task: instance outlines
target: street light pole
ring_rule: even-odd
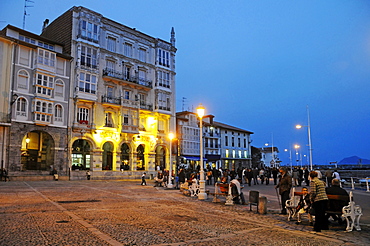
[[[198,199],[200,200],[204,200],[207,199],[207,195],[205,192],[205,183],[204,176],[203,157],[203,130],[202,119],[204,115],[205,111],[205,109],[202,104],[200,104],[197,109],[197,113],[199,117],[200,123],[200,178],[199,185],[200,190],[198,195]]]
[[[313,170],[313,164],[312,149],[311,132],[310,122],[310,118],[309,109],[308,105],[306,105],[307,113],[307,118],[308,122],[307,126],[297,125],[296,126],[297,129],[299,129],[303,127],[307,127],[308,135],[308,141],[309,153],[309,157],[310,169]]]
[[[173,188],[172,179],[172,139],[174,138],[174,134],[173,133],[169,133],[169,136],[168,136],[170,140],[169,155],[169,174],[167,187],[169,188]]]

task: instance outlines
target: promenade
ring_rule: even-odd
[[[273,185],[258,185],[244,188],[244,193],[248,201],[248,190],[260,190],[260,196],[266,196],[268,200],[268,212],[264,215],[257,214],[255,206],[251,212],[248,205],[226,206],[222,203],[212,203],[212,195],[205,201],[185,196],[177,190],[169,190],[159,187],[153,187],[153,183],[149,180],[147,186],[140,186],[140,180],[100,181],[24,181],[0,182],[0,245],[141,245],[316,245],[370,245],[370,228],[368,224],[362,225],[362,231],[345,232],[343,227],[332,225],[330,229],[318,233],[312,231],[312,227],[305,223],[296,226],[295,221],[288,222],[286,216],[280,215],[279,205]],[[211,190],[213,185],[206,188]]]

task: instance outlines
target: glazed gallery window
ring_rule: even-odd
[[[16,114],[17,116],[21,116],[26,117],[27,115],[27,102],[25,98],[20,97],[20,98],[17,99],[16,104]]]
[[[36,83],[36,93],[42,94],[44,95],[51,96],[53,87],[54,89],[54,79],[53,77],[41,74],[37,74]]]
[[[169,59],[169,52],[161,49],[158,49],[158,59],[159,65],[165,66],[168,67],[170,66]]]
[[[168,88],[170,88],[170,74],[167,72],[162,71],[158,71],[157,78],[157,85],[160,86]]]
[[[52,110],[53,106],[52,103],[45,102],[41,101],[36,101],[35,104],[35,112],[34,110],[35,117],[35,121],[47,122],[50,123],[52,114]]]
[[[89,110],[88,108],[80,107],[78,108],[77,117],[77,121],[81,124],[88,124],[89,122]]]
[[[97,77],[88,73],[81,72],[80,74],[79,81],[79,91],[87,93],[96,94],[96,91]]]
[[[97,68],[97,49],[86,46],[81,46],[81,65],[84,66],[91,68]]]
[[[46,66],[55,67],[56,54],[42,49],[38,49],[38,60],[37,58],[38,63],[46,65]]]
[[[98,41],[98,27],[97,25],[87,21],[83,20],[81,22],[81,36],[84,38],[86,38],[94,41]]]

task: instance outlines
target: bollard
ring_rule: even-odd
[[[366,192],[370,192],[369,187],[369,180],[368,182],[369,178],[366,178],[366,184],[367,188]]]
[[[352,190],[356,189],[354,188],[354,184],[353,177],[351,177]]]
[[[259,214],[266,214],[267,212],[267,198],[263,196],[261,196],[260,198],[259,196],[259,201],[258,210]]]

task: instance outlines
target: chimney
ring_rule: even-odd
[[[43,33],[46,27],[47,27],[49,23],[49,19],[45,19],[45,21],[43,23],[42,31]]]

